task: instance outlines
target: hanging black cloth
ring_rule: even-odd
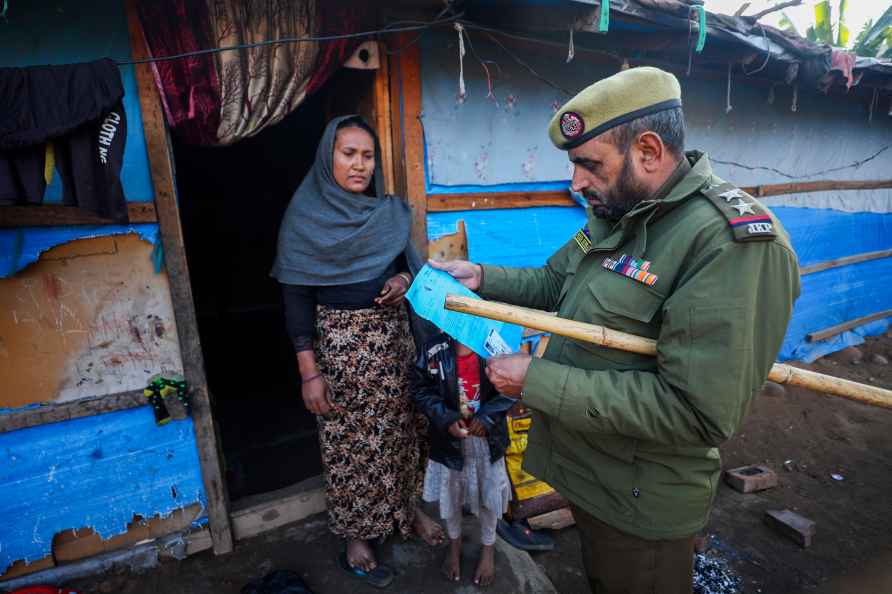
[[[43,200],[45,190],[46,142],[52,142],[56,165],[63,183],[63,204],[79,207],[93,214],[119,222],[127,222],[127,207],[119,176],[126,142],[126,117],[122,101],[124,91],[119,70],[112,60],[104,59],[88,63],[18,68],[0,68],[0,204],[40,204]]]

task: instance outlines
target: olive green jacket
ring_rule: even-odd
[[[523,387],[523,400],[536,412],[523,466],[592,515],[621,530],[648,539],[672,539],[692,535],[704,527],[719,480],[721,463],[717,447],[740,428],[753,396],[763,384],[779,350],[800,288],[797,258],[781,225],[763,205],[713,175],[706,155],[691,152],[655,200],[644,201],[615,225],[590,216],[587,226],[539,268],[483,267],[482,295],[490,299],[557,312],[560,317],[600,325],[657,340],[657,357],[618,351],[553,335],[542,358],[532,360]],[[652,286],[604,267],[605,257],[617,259],[623,254],[651,262],[648,271],[657,277]],[[753,204],[751,209],[737,207],[738,202]]]

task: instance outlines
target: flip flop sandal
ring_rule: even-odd
[[[509,524],[500,518],[497,525],[497,532],[500,537],[514,547],[518,549],[530,551],[551,551],[556,547],[553,539],[549,535],[535,532],[525,522],[519,521]]]
[[[395,576],[394,571],[385,565],[379,564],[372,570],[368,572],[356,567],[353,567],[348,563],[346,551],[339,553],[337,563],[340,569],[352,576],[364,581],[370,585],[377,588],[385,588],[391,584]]]

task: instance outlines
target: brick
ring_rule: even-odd
[[[767,525],[796,542],[805,549],[810,546],[816,530],[816,523],[796,513],[789,510],[767,510],[763,518]]]
[[[764,490],[777,486],[778,482],[776,473],[768,467],[763,465],[751,465],[728,470],[726,471],[724,476],[727,484],[736,490],[742,493],[749,493]]]

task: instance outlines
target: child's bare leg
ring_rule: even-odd
[[[450,540],[448,548],[446,552],[442,566],[442,571],[446,578],[451,581],[460,581],[461,539],[462,515],[461,509],[455,514],[447,520],[447,532]]]
[[[496,528],[499,515],[485,508],[481,507],[479,513],[479,517],[481,529],[481,541],[482,545],[480,558],[474,576],[474,583],[482,587],[488,586],[492,584],[495,577],[494,554],[494,546],[496,535]]]

